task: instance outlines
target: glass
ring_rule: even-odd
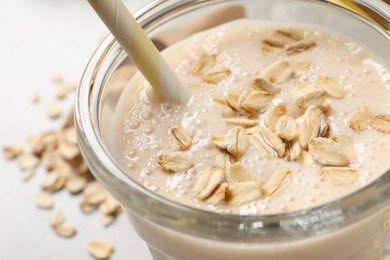
[[[126,175],[115,157],[114,147],[110,145],[115,107],[123,88],[134,73],[134,68],[119,45],[110,35],[94,53],[85,71],[77,94],[76,111],[76,127],[82,152],[93,174],[115,198],[119,200],[137,232],[148,244],[154,259],[331,259],[381,259],[390,225],[390,172],[386,172],[378,179],[366,187],[351,195],[324,205],[309,209],[277,215],[255,216],[221,215],[192,208],[169,201],[147,189]],[[247,0],[237,1],[207,0],[200,1],[164,0],[151,3],[134,14],[139,23],[150,35],[186,20],[216,6],[228,3],[238,3],[244,7],[248,18],[276,21],[297,22],[321,26],[354,38],[374,50],[386,60],[390,60],[390,47],[389,34],[386,30],[390,19],[389,7],[379,1],[354,1],[365,13],[370,15],[371,21],[333,2],[348,2],[346,1],[294,0]]]

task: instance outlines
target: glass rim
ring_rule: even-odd
[[[161,214],[159,218],[149,217],[159,223],[175,228],[174,222],[179,217],[184,217],[183,221],[194,219],[201,219],[213,223],[211,227],[216,227],[221,220],[234,223],[237,227],[245,222],[250,228],[255,224],[262,225],[263,230],[259,230],[252,235],[257,236],[275,229],[275,223],[286,239],[290,236],[303,238],[310,234],[319,234],[325,229],[332,231],[356,222],[385,207],[390,200],[390,170],[368,185],[342,198],[314,207],[284,213],[263,215],[222,214],[188,206],[169,200],[145,187],[125,174],[108,152],[103,143],[97,128],[99,124],[97,118],[93,118],[91,114],[99,115],[99,102],[90,97],[94,92],[101,91],[101,85],[94,86],[103,82],[96,81],[96,76],[102,73],[101,69],[108,61],[113,62],[123,51],[113,37],[109,35],[100,45],[93,54],[82,76],[76,96],[75,111],[75,124],[82,153],[95,177],[106,186],[111,186],[115,183],[117,190],[109,189],[114,195],[125,196],[133,192],[148,198],[148,202],[161,205],[162,209],[145,209],[146,211],[135,209],[139,213],[152,212]],[[146,27],[152,24],[154,15],[148,15],[155,8],[165,4],[173,3],[166,12],[188,5],[190,6],[209,2],[216,3],[225,2],[220,0],[202,1],[157,0],[153,2],[134,13],[134,17],[138,20],[142,27]],[[308,0],[312,2],[330,3],[329,1],[319,0]],[[243,227],[242,232],[253,232],[252,229]],[[294,232],[300,232],[301,236],[297,233],[291,234],[291,227],[295,227]],[[95,172],[104,172],[108,175],[100,174]],[[165,216],[165,220],[160,217]]]

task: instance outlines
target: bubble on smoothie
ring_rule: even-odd
[[[126,154],[126,158],[128,159],[132,158],[131,159],[135,158],[138,152],[138,151],[135,147],[131,147],[127,149]]]
[[[127,164],[127,168],[132,170],[136,170],[137,168],[137,163],[134,162],[130,162]]]
[[[306,196],[305,200],[307,201],[305,202],[312,203],[314,200],[312,196]]]
[[[154,117],[153,112],[149,111],[146,111],[142,113],[142,118],[147,121],[150,121],[153,117],[153,115]]]
[[[285,198],[285,199],[287,202],[291,202],[294,201],[294,197],[291,195],[287,195]]]
[[[153,175],[153,173],[152,169],[148,168],[145,168],[141,170],[140,176],[145,177]]]
[[[150,125],[146,125],[143,129],[143,132],[148,135],[150,135],[154,133],[154,128],[151,126]]]

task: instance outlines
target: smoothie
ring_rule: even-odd
[[[116,112],[114,141],[118,152],[116,156],[130,177],[164,197],[188,206],[221,213],[248,215],[253,214],[274,214],[310,208],[345,196],[368,184],[386,171],[390,165],[387,156],[390,152],[390,102],[390,74],[383,62],[374,52],[351,39],[325,29],[303,25],[240,20],[193,36],[171,47],[164,52],[165,57],[181,79],[189,87],[192,97],[187,104],[177,104],[160,98],[140,75],[130,82],[122,95]]]

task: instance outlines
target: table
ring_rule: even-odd
[[[60,73],[67,80],[78,81],[93,51],[98,46],[99,38],[108,31],[89,5],[87,1],[63,0],[24,0],[12,1],[0,1],[0,29],[2,33],[0,45],[0,85],[2,92],[0,96],[0,147],[9,144],[25,144],[27,135],[40,134],[51,129],[57,129],[62,120],[53,121],[48,119],[45,111],[47,105],[55,100],[54,93],[56,86],[50,79],[51,73]],[[86,216],[77,208],[82,196],[71,196],[65,191],[55,195],[55,205],[63,210],[67,221],[78,228],[77,236],[69,239],[58,237],[48,223],[49,211],[39,209],[35,206],[34,197],[40,191],[39,184],[40,180],[45,174],[43,169],[39,169],[29,182],[22,182],[21,172],[15,163],[9,162],[0,155],[0,259],[4,260],[83,259],[91,259],[85,247],[91,239],[104,238],[114,243],[115,249],[111,259],[136,259],[145,260],[152,259],[145,244],[137,235],[123,214],[110,226],[106,228],[99,222],[98,212]],[[133,11],[150,1],[126,0],[126,5]],[[71,95],[65,100],[60,102],[64,113],[68,113],[73,103],[73,99]],[[36,105],[32,104],[31,99],[34,93],[38,93],[42,100]]]

